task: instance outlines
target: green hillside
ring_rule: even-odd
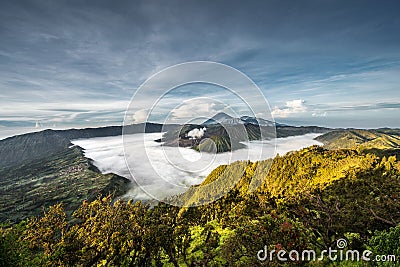
[[[332,149],[350,148],[354,148],[358,147],[362,149],[369,149],[373,148],[384,149],[395,149],[400,148],[400,130],[394,129],[360,130],[362,129],[351,129],[347,130],[338,130],[329,132],[318,137],[315,139],[323,143],[325,148]]]
[[[223,193],[216,202],[196,207],[179,208],[160,203],[152,207],[140,202],[112,201],[111,197],[99,198],[93,201],[84,201],[72,216],[65,214],[63,205],[52,206],[43,216],[13,226],[0,228],[0,258],[3,262],[17,266],[216,266],[279,266],[283,263],[274,258],[270,261],[260,261],[257,257],[257,252],[267,246],[268,251],[282,249],[286,251],[312,249],[319,253],[329,247],[336,248],[336,239],[345,238],[347,245],[346,249],[371,250],[375,255],[381,253],[398,253],[400,234],[400,162],[387,151],[380,151],[383,156],[354,150],[328,150],[315,146],[269,160],[258,162],[237,162],[219,167],[210,174],[201,185],[192,187],[190,193],[175,197],[179,201],[189,203],[202,202],[211,193]],[[287,261],[286,266],[366,266],[359,262],[332,262],[326,258],[321,261],[297,260]],[[236,179],[232,187],[230,178]]]

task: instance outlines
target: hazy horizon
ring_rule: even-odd
[[[103,124],[105,125],[98,124],[100,125],[90,125],[86,126],[82,125],[59,127],[54,128],[50,127],[42,127],[38,128],[34,127],[0,127],[0,141],[13,136],[20,135],[48,130],[65,130],[76,129],[95,128],[115,126],[124,126],[121,124],[113,124],[109,125]],[[313,125],[287,125],[290,126],[294,126],[298,127],[303,126],[311,126],[324,127],[332,129],[376,129],[389,128],[396,129],[400,127],[391,127],[387,126],[379,127],[366,128],[348,127],[330,127],[318,125]],[[149,123],[159,123],[157,122],[151,122]]]

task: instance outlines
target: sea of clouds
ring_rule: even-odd
[[[309,134],[263,141],[243,142],[248,147],[236,151],[217,154],[201,153],[189,148],[163,146],[153,140],[162,137],[162,133],[131,134],[128,138],[124,137],[124,142],[122,136],[94,138],[73,140],[72,143],[83,148],[86,157],[92,159],[95,166],[103,173],[114,173],[127,178],[133,181],[132,186],[126,197],[137,199],[161,198],[186,191],[189,186],[201,183],[208,174],[219,165],[231,163],[238,160],[245,160],[256,161],[273,157],[278,153],[282,155],[289,152],[313,145],[323,145],[319,142],[313,139],[320,134]]]

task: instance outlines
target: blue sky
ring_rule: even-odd
[[[10,131],[16,127],[32,127],[37,126],[63,128],[121,124],[125,110],[134,92],[148,77],[169,66],[187,61],[206,60],[220,62],[240,70],[256,82],[269,102],[272,113],[277,121],[297,125],[317,125],[333,127],[399,127],[400,86],[400,5],[398,1],[380,1],[358,0],[347,1],[321,0],[288,1],[287,0],[264,1],[0,1],[0,131]],[[189,91],[175,97],[189,98],[193,96]],[[213,96],[209,91],[204,90],[204,95]]]

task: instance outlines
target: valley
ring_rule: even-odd
[[[0,217],[3,245],[20,253],[11,257],[31,263],[37,257],[50,263],[58,262],[89,265],[102,259],[117,265],[128,259],[136,265],[152,265],[152,260],[159,265],[189,266],[201,260],[205,264],[223,266],[227,262],[257,266],[261,266],[254,253],[245,258],[238,256],[247,251],[259,251],[259,244],[278,242],[287,249],[315,248],[329,246],[334,239],[344,236],[349,239],[349,247],[363,249],[366,245],[377,252],[376,243],[386,231],[396,231],[400,219],[398,193],[400,189],[400,131],[396,129],[328,129],[319,127],[276,125],[276,133],[260,141],[263,132],[272,127],[234,121],[233,124],[214,123],[189,125],[167,125],[168,130],[162,134],[163,125],[151,124],[130,127],[128,155],[123,153],[122,127],[58,131],[49,130],[0,140],[1,155],[4,159],[0,169]],[[174,161],[175,166],[187,166],[189,162],[209,166],[200,172],[180,172],[167,168],[169,163],[160,161],[165,150],[168,155],[183,153],[183,161]],[[153,157],[156,169],[169,177],[164,182],[143,167],[143,160],[135,147],[144,140],[146,145],[148,156]],[[113,244],[135,251],[135,256],[127,255],[122,251],[112,258]],[[173,206],[154,200],[145,192],[162,192],[162,198]],[[44,232],[52,237],[47,241],[55,250],[50,252],[43,247],[42,236]],[[97,252],[77,256],[77,250],[86,250],[93,247],[102,246]],[[124,156],[138,164],[129,171],[124,164]],[[231,132],[238,147],[225,141]],[[170,183],[181,185],[182,191],[174,191]],[[135,239],[140,248],[130,245],[130,239]],[[394,244],[396,239],[385,238],[388,243]],[[91,235],[95,226],[98,237]],[[137,182],[146,186],[143,192]],[[201,256],[208,250],[210,257]],[[98,242],[105,239],[111,243]]]

